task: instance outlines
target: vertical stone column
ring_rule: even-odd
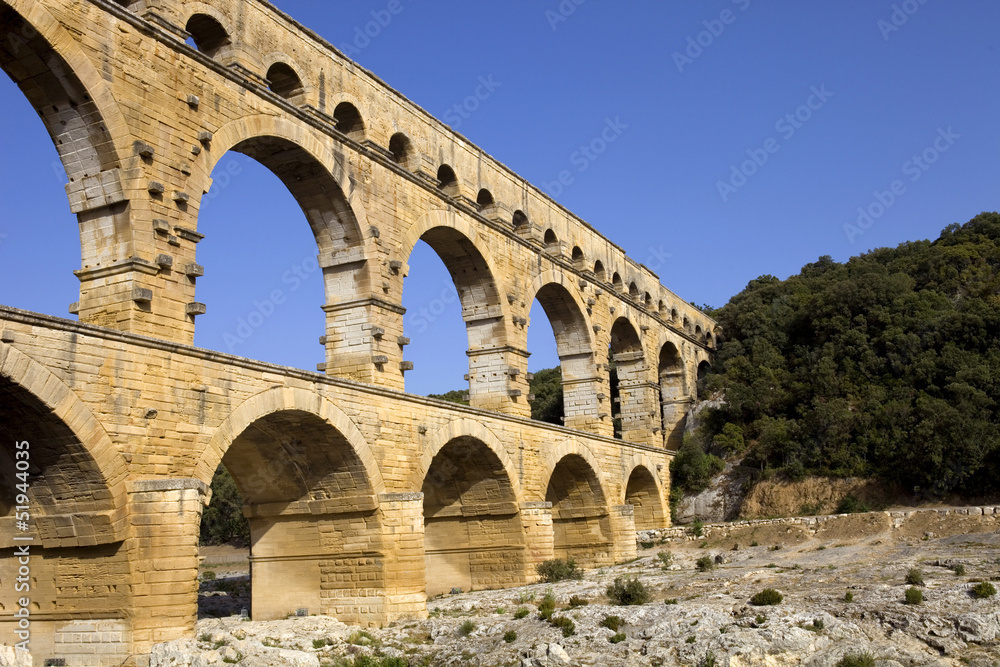
[[[132,574],[133,619],[132,623],[133,651],[140,654],[149,652],[153,644],[192,635],[197,614],[197,593],[198,545],[201,514],[209,488],[198,479],[153,479],[128,482],[129,504],[132,536],[129,542],[129,556]]]
[[[400,305],[374,297],[323,305],[326,315],[326,334],[322,339],[326,349],[326,361],[322,368],[329,374],[400,390],[404,388],[403,346],[408,342],[403,337],[403,316],[405,309]]]
[[[427,618],[426,596],[423,507],[423,493],[386,493],[378,496],[384,544],[385,622],[406,618]]]
[[[613,433],[613,424],[610,417],[601,418],[602,413],[609,414],[610,400],[604,389],[604,382],[600,376],[570,378],[563,376],[564,423],[566,427],[610,437]],[[565,359],[562,367],[566,369]]]
[[[631,504],[612,506],[610,515],[613,544],[613,556],[614,562],[618,563],[634,559],[637,555],[635,522],[634,521],[634,509]]]
[[[529,353],[524,350],[509,346],[475,347],[467,351],[469,359],[469,388],[470,404],[475,407],[529,418],[531,411],[528,396],[527,362]]]
[[[653,432],[654,424],[658,422],[659,402],[659,386],[653,383],[634,381],[622,381],[619,385],[620,405],[622,424],[622,439],[628,442],[653,446],[662,446],[662,438]]]
[[[554,558],[554,537],[552,519],[552,502],[525,502],[520,504],[520,516],[524,532],[525,546],[525,581],[534,582],[537,578],[536,566],[543,562]]]

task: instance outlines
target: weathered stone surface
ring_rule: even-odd
[[[15,461],[14,442],[31,442],[31,526],[21,529],[9,502],[0,518],[0,582],[15,578],[14,535],[32,535],[32,643],[37,655],[88,665],[120,665],[147,653],[153,644],[192,636],[196,615],[199,524],[215,469],[225,464],[244,493],[253,541],[252,607],[255,619],[280,619],[301,609],[371,626],[426,615],[426,596],[455,588],[496,588],[530,581],[536,563],[557,555],[600,567],[635,556],[634,530],[668,526],[669,461],[718,332],[712,320],[660,285],[658,277],[589,226],[266,2],[255,0],[0,0],[0,66],[23,91],[51,134],[68,178],[68,205],[78,218],[81,244],[80,295],[73,322],[0,307],[0,416],[5,460]],[[255,158],[288,186],[316,240],[317,260],[306,268],[324,276],[323,376],[192,348],[196,317],[212,307],[197,300],[198,260],[198,215],[213,184],[234,176],[218,166],[230,150]],[[406,394],[402,294],[410,253],[420,239],[434,248],[454,277],[468,334],[470,409]],[[528,314],[536,299],[553,325],[563,376],[565,427],[531,423],[528,397]],[[617,387],[611,387],[609,351],[617,364]]]

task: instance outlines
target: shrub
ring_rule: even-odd
[[[671,551],[657,553],[657,556],[663,567],[663,569],[667,569],[672,565],[673,561],[673,555]]]
[[[538,604],[539,618],[546,621],[550,620],[555,610],[555,599],[552,593],[547,593]]]
[[[912,567],[908,572],[905,578],[905,583],[912,586],[924,586],[924,581],[921,570]]]
[[[963,563],[959,563],[951,566],[950,568],[956,575],[960,576],[964,576],[966,573],[966,569]]]
[[[574,608],[587,605],[588,601],[582,598],[577,595],[573,595],[569,600],[568,605],[570,608]]]
[[[678,603],[678,599],[676,598],[669,598],[664,600],[665,605],[677,605]]]
[[[781,593],[774,589],[766,588],[759,592],[750,598],[750,604],[757,606],[761,606],[776,605],[782,603],[783,597]]]
[[[577,580],[582,579],[583,573],[577,566],[575,559],[553,559],[544,561],[536,566],[536,570],[541,580],[546,583],[553,583],[564,580]]]
[[[517,634],[514,630],[509,630],[504,634],[503,638],[506,643],[511,643],[517,640]]]
[[[623,641],[627,638],[626,634],[622,632],[618,632],[609,638],[610,643],[616,644]]]
[[[751,542],[750,546],[753,547],[757,547],[759,546],[759,542],[755,540],[756,541]]]
[[[202,575],[202,581],[214,581],[217,577],[216,572],[210,570],[206,570]]]
[[[686,638],[686,643],[691,644],[695,643],[696,641],[696,636],[692,635]]]
[[[709,650],[698,662],[698,667],[716,667],[716,657],[713,651]]]
[[[514,614],[514,619],[521,619],[525,617],[530,613],[528,609],[524,607],[520,607]]]
[[[651,593],[642,581],[637,578],[630,577],[624,579],[619,577],[606,589],[606,594],[613,603],[621,606],[636,605],[641,605],[650,601]]]
[[[910,587],[905,592],[905,603],[909,605],[918,605],[922,603],[923,599],[923,595],[921,590],[914,587]]]
[[[624,622],[622,618],[616,615],[606,615],[599,624],[601,626],[617,632],[624,624]]]
[[[844,597],[844,601],[848,603],[852,603],[854,600],[853,592],[847,591]]]
[[[320,649],[324,647],[328,644],[328,640],[324,638],[322,639],[312,639],[312,645],[314,649]]]
[[[458,630],[458,634],[463,637],[467,636],[475,630],[477,626],[470,620],[466,620],[461,625]]]
[[[995,586],[991,583],[987,581],[977,582],[970,590],[970,593],[974,598],[983,599],[994,596],[997,592]]]
[[[692,530],[694,535],[700,538],[703,534],[703,530],[704,524],[700,519],[696,519],[692,524]]]
[[[645,549],[649,549],[654,547],[656,542],[652,541],[640,541],[640,547],[645,550]]]
[[[704,556],[697,559],[696,563],[696,567],[698,571],[702,572],[709,571],[715,568],[715,563],[711,556]]]
[[[835,667],[875,667],[875,658],[871,653],[867,652],[861,653],[848,653],[837,662]]]
[[[848,495],[840,501],[835,512],[838,514],[865,513],[871,511],[870,505],[858,499],[852,495]]]
[[[552,625],[561,629],[564,637],[572,636],[575,632],[575,624],[571,619],[565,616],[559,616],[557,617],[552,617],[550,621]]]

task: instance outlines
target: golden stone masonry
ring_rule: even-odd
[[[532,582],[537,562],[569,556],[588,568],[633,558],[636,530],[668,526],[669,467],[696,385],[718,339],[714,322],[660,285],[657,276],[576,217],[286,15],[260,0],[0,0],[0,63],[44,121],[66,169],[69,207],[78,216],[82,257],[77,322],[0,306],[0,425],[3,485],[0,541],[0,643],[15,643],[17,594],[15,442],[31,441],[31,646],[36,665],[52,658],[73,665],[143,664],[152,644],[192,634],[196,618],[199,523],[216,467],[223,462],[244,494],[252,535],[252,618],[281,618],[301,607],[364,626],[426,615],[426,597],[454,587],[499,587]],[[197,278],[213,268],[197,264],[198,212],[214,168],[229,150],[254,158],[278,176],[298,201],[315,237],[325,288],[325,361],[315,374],[192,347],[196,319],[207,307],[196,300]],[[470,408],[406,394],[402,293],[409,255],[419,239],[433,247],[454,278],[468,334]],[[529,308],[536,297],[554,327],[563,376],[565,424],[561,427],[530,420],[526,345]],[[608,352],[617,368],[617,396],[613,402]]]

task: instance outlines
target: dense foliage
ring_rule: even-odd
[[[230,543],[244,545],[249,544],[250,535],[248,522],[242,513],[243,500],[232,477],[226,468],[220,465],[211,484],[212,496],[209,506],[203,511],[200,529],[201,544],[216,545]]]
[[[796,479],[806,474],[875,477],[926,492],[984,493],[1000,488],[1000,214],[983,213],[964,225],[949,225],[935,241],[908,242],[892,249],[885,247],[840,263],[824,256],[785,281],[762,275],[714,313],[725,334],[714,368],[703,384],[707,392],[724,392],[725,405],[709,411],[704,429],[678,460],[696,477],[716,464],[704,455],[731,456],[763,470],[779,470]]]

